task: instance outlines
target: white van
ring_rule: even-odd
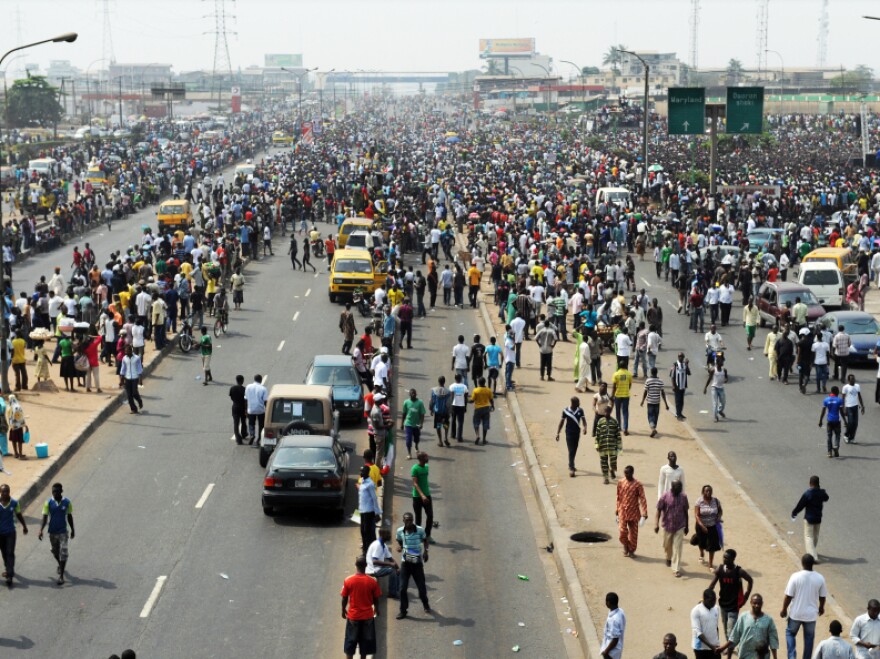
[[[28,164],[28,175],[31,175],[33,171],[36,171],[39,177],[45,176],[48,178],[52,178],[54,171],[55,160],[51,158],[42,158],[40,159],[30,160]]]
[[[827,308],[832,307],[843,307],[845,300],[845,284],[843,275],[835,263],[822,261],[808,261],[800,265],[798,275],[798,282],[810,289],[818,299],[820,304]]]
[[[600,203],[604,202],[607,206],[614,205],[623,208],[632,208],[632,200],[631,193],[628,189],[624,188],[605,187],[597,189],[595,200],[595,208],[599,207]]]

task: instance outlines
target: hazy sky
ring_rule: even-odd
[[[263,53],[303,53],[305,66],[327,70],[362,69],[441,71],[479,68],[478,38],[535,37],[537,50],[554,58],[556,72],[568,77],[574,70],[559,60],[571,60],[581,66],[596,65],[613,42],[639,50],[677,51],[681,60],[688,60],[690,0],[338,0],[226,0],[230,58],[234,69],[263,64]],[[214,0],[109,0],[113,50],[117,62],[171,63],[177,72],[214,66]],[[45,69],[50,59],[68,59],[83,69],[103,55],[103,2],[99,0],[0,0],[2,50],[67,31],[79,32],[79,40],[72,44],[47,44],[28,51],[25,60],[38,63]],[[756,65],[756,0],[701,0],[698,66],[723,68],[729,59],[738,58],[747,69]],[[880,76],[880,65],[871,47],[880,35],[880,21],[861,20],[862,14],[880,14],[880,2],[865,0],[830,0],[827,63],[831,66],[869,65]],[[821,0],[770,0],[768,47],[779,52],[787,68],[815,66]],[[767,53],[768,68],[781,67],[779,55]],[[104,67],[101,61],[92,70]]]

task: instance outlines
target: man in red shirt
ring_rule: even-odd
[[[325,242],[325,249],[328,262],[328,266],[332,268],[333,259],[336,246],[335,241],[332,236],[332,234],[328,234],[328,236]]]
[[[375,618],[379,616],[379,600],[381,590],[376,579],[366,574],[367,561],[365,556],[359,556],[355,562],[357,573],[345,579],[341,593],[342,601],[342,616],[346,621],[344,649],[347,659],[353,659],[356,650],[359,646],[361,658],[376,654]]]

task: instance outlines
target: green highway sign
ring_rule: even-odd
[[[731,134],[758,134],[763,132],[763,111],[764,87],[735,87],[727,89],[726,133]]]
[[[703,134],[705,129],[705,88],[668,88],[668,134]]]

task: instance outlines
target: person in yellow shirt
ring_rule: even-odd
[[[615,417],[624,435],[628,436],[629,408],[632,380],[632,375],[621,360],[618,364],[618,369],[614,374],[612,378],[613,385],[611,397],[614,403],[615,413]]]
[[[476,437],[475,445],[480,445],[480,427],[482,427],[482,444],[486,446],[486,438],[487,432],[490,427],[490,415],[494,408],[494,398],[491,390],[486,385],[486,378],[480,377],[477,382],[478,386],[473,391],[470,396],[470,401],[474,403],[473,425]]]
[[[470,306],[473,308],[477,307],[479,289],[482,274],[473,262],[468,271],[469,293]]]
[[[11,341],[13,350],[11,362],[13,370],[15,374],[15,391],[28,390],[28,375],[26,367],[26,342],[21,331],[15,333],[15,338]]]
[[[395,283],[387,294],[388,300],[392,308],[398,306],[402,301],[404,297],[404,292],[400,290],[399,284]]]
[[[531,269],[531,276],[532,280],[536,283],[543,284],[544,278],[544,272],[542,267],[538,263]]]
[[[189,261],[185,261],[180,264],[179,268],[180,272],[184,274],[189,282],[190,280],[191,282],[192,276],[193,265]]]

